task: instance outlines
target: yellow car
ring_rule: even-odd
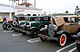
[[[0,18],[0,22],[3,22],[3,19]]]

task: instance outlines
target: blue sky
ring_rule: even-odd
[[[69,13],[73,13],[75,9],[75,6],[79,6],[80,8],[80,0],[36,0],[37,4],[36,2],[37,6],[35,7],[42,9],[43,9],[43,13],[45,10],[45,12],[50,13],[65,13],[65,11],[69,11]],[[9,4],[9,0],[1,0],[0,3],[7,4]],[[34,0],[28,0],[31,2],[29,3],[33,3]]]

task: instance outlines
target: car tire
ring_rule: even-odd
[[[35,38],[38,37],[38,31],[36,30],[32,30],[31,33],[31,37]]]
[[[66,34],[61,34],[58,39],[58,44],[61,46],[65,46],[67,42],[67,38]]]
[[[13,26],[10,24],[7,25],[7,30],[9,30],[9,31],[13,29]]]
[[[41,37],[39,38],[43,41],[46,41],[48,39],[45,37]]]
[[[4,30],[5,29],[7,28],[5,22],[2,26]]]

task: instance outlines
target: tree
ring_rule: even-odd
[[[65,11],[66,14],[70,13],[68,12],[70,11]]]

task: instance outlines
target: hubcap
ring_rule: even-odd
[[[10,24],[8,27],[8,30],[11,30],[12,28],[12,26]]]
[[[46,40],[46,37],[41,38],[44,40]]]
[[[36,32],[33,33],[36,34]]]
[[[60,42],[61,40],[61,44],[64,44],[66,40],[66,37],[64,35],[62,36]]]

